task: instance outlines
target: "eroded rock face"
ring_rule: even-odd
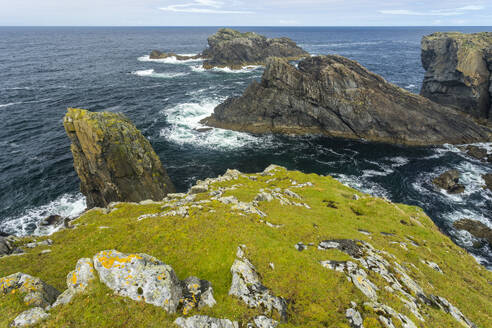
[[[250,307],[264,309],[268,314],[276,310],[280,316],[285,319],[287,315],[287,303],[283,298],[274,296],[270,290],[261,283],[260,277],[252,263],[244,256],[243,248],[240,245],[237,252],[237,258],[231,267],[232,279],[232,283],[228,294],[238,297]]]
[[[20,272],[1,278],[0,279],[0,294],[6,294],[11,293],[14,291],[20,293],[25,294],[24,299],[23,299],[26,305],[45,308],[51,305],[56,299],[60,293],[53,287],[47,284],[39,278],[35,277]]]
[[[492,248],[492,229],[487,226],[483,223],[479,221],[467,219],[461,219],[453,223],[453,227],[458,230],[463,230],[467,231],[472,235],[477,238],[486,240]]]
[[[441,188],[452,194],[456,194],[464,192],[465,186],[459,183],[460,176],[458,170],[451,170],[442,174],[438,177],[433,180],[433,183],[440,188]]]
[[[297,46],[295,42],[288,38],[278,38],[270,39],[258,34],[251,32],[243,33],[228,28],[224,28],[208,38],[208,43],[209,47],[203,51],[203,57],[207,59],[204,63],[204,68],[219,67],[225,67],[238,68],[249,65],[261,65],[265,64],[267,58],[271,56],[286,58],[292,60],[309,56],[309,54],[301,48]]]
[[[261,83],[253,82],[240,98],[230,98],[220,105],[216,107],[212,116],[203,120],[202,123],[216,127],[255,133],[322,134],[330,136],[411,145],[433,145],[447,143],[459,144],[490,140],[491,130],[474,122],[453,109],[434,103],[426,98],[409,92],[387,82],[381,77],[369,71],[356,62],[340,56],[331,55],[307,58],[300,62],[297,68],[282,59],[269,58]]]
[[[148,141],[127,118],[120,114],[104,112],[95,113],[80,109],[69,108],[64,120],[65,129],[72,143],[71,148],[74,160],[74,166],[81,181],[81,192],[86,196],[88,208],[97,207],[107,207],[112,201],[138,202],[146,199],[161,200],[165,197],[167,193],[173,191],[174,187],[161,163],[159,158]]]
[[[456,108],[475,117],[485,119],[490,118],[491,94],[489,87],[491,76],[492,57],[490,48],[492,44],[492,32],[484,32],[472,34],[455,33],[439,33],[429,35],[423,38],[421,43],[422,51],[421,57],[423,66],[426,71],[421,94],[438,103]]]

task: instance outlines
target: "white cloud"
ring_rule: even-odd
[[[466,11],[474,11],[483,10],[484,8],[483,6],[475,5],[468,5],[463,7],[452,9],[448,9],[432,10],[424,12],[422,11],[418,11],[402,9],[388,10],[380,10],[379,12],[383,14],[394,15],[400,15],[423,16],[456,16],[465,14]]]
[[[195,0],[189,3],[169,5],[169,6],[159,8],[160,10],[165,11],[187,13],[191,13],[214,14],[253,14],[255,13],[250,11],[232,10],[223,9],[224,3],[219,1],[211,0]]]

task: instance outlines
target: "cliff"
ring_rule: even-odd
[[[492,69],[492,58],[491,54],[492,40],[492,32],[486,32],[471,34],[455,33],[437,33],[424,37],[421,44],[422,50],[422,64],[426,71],[421,92],[422,95],[443,105],[450,106],[484,120],[491,117],[492,93],[489,89]]]
[[[92,209],[71,223],[76,227],[54,233],[50,243],[41,242],[46,238],[37,238],[36,248],[22,246],[33,241],[32,237],[19,240],[12,246],[25,248],[25,254],[0,257],[0,326],[5,327],[14,321],[19,324],[29,319],[37,319],[40,327],[207,327],[254,328],[315,327],[490,327],[490,310],[492,306],[492,273],[484,269],[469,255],[441,233],[420,208],[394,203],[357,192],[331,178],[270,166],[263,172],[247,175],[232,169],[220,177],[199,182],[186,194],[170,194],[159,202],[113,203],[109,209]]]
[[[491,130],[478,124],[450,108],[445,107],[386,82],[383,78],[371,72],[356,62],[337,55],[310,57],[302,60],[297,68],[282,59],[270,58],[260,84],[254,81],[239,98],[232,98],[215,108],[213,115],[203,120],[204,124],[216,127],[255,133],[321,134],[330,136],[411,145],[432,145],[448,143],[460,144],[491,140]]]
[[[105,207],[112,202],[119,201],[140,201],[145,199],[162,200],[168,192],[173,191],[174,187],[160,161],[147,139],[136,128],[131,121],[121,114],[102,112],[97,113],[79,109],[69,108],[64,120],[64,125],[66,132],[72,143],[71,148],[73,156],[75,169],[81,181],[81,192],[86,196],[88,208],[97,207]]]

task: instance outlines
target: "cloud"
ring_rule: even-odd
[[[213,14],[253,14],[255,13],[250,11],[232,10],[226,10],[222,9],[225,3],[219,1],[211,0],[195,0],[189,3],[169,5],[169,6],[159,8],[160,10],[165,11],[185,13],[190,13]]]
[[[474,11],[483,10],[484,8],[483,6],[475,5],[468,5],[463,7],[453,9],[449,9],[431,10],[426,12],[402,9],[388,10],[380,10],[379,12],[383,14],[392,15],[400,15],[423,16],[456,16],[465,14],[466,11]]]

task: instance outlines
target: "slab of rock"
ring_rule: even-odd
[[[276,311],[284,319],[287,317],[287,302],[281,297],[274,296],[270,290],[261,283],[260,277],[252,263],[245,257],[242,247],[239,247],[237,253],[237,258],[234,262],[231,268],[232,278],[232,282],[229,294],[239,298],[251,308],[259,308],[265,310],[267,314]]]
[[[267,58],[271,56],[285,58],[289,60],[294,60],[309,56],[309,54],[301,48],[297,46],[295,42],[288,38],[274,38],[270,39],[256,33],[250,32],[244,33],[228,28],[224,28],[208,38],[208,48],[203,51],[203,57],[206,58],[204,64],[204,68],[221,67],[228,67],[235,69],[250,65],[265,65]]]
[[[191,317],[186,318],[182,317],[177,318],[174,322],[174,324],[182,328],[239,328],[238,322],[233,321],[226,319],[221,319],[200,315],[196,315]]]
[[[96,280],[95,270],[93,264],[92,259],[86,258],[82,258],[77,262],[75,270],[71,271],[67,276],[66,282],[68,288],[63,293],[59,295],[56,301],[53,305],[53,307],[63,304],[69,303],[74,296],[79,293],[83,292],[88,286],[91,282]]]
[[[35,277],[20,272],[1,278],[0,279],[0,294],[17,293],[25,294],[23,300],[26,305],[45,308],[51,305],[56,299],[60,293],[57,289],[47,284],[39,278]]]
[[[387,82],[381,77],[371,72],[356,62],[340,56],[330,55],[302,59],[297,68],[285,60],[277,58],[269,58],[261,82],[253,82],[240,98],[230,98],[215,108],[212,115],[201,122],[210,126],[254,133],[321,134],[330,136],[411,145],[434,145],[447,143],[458,144],[491,140],[492,130],[478,124],[457,111],[435,103],[424,97],[409,92]]]
[[[10,325],[10,327],[28,327],[39,323],[43,320],[49,317],[49,314],[44,311],[41,307],[34,307],[19,314]]]
[[[491,94],[489,87],[492,69],[487,66],[492,58],[488,59],[488,50],[492,43],[492,32],[485,32],[470,34],[456,33],[458,32],[446,33],[439,32],[423,37],[421,44],[422,51],[421,55],[423,67],[426,71],[421,92],[422,95],[434,101],[444,105],[456,108],[475,117],[485,119],[490,118]]]
[[[492,247],[492,229],[483,223],[479,221],[467,219],[462,219],[454,222],[453,227],[458,230],[463,230],[467,231],[472,235],[477,238],[486,240]]]
[[[81,181],[81,191],[86,196],[88,208],[97,207],[106,207],[112,202],[139,202],[146,199],[161,200],[169,193],[173,191],[174,187],[161,163],[159,158],[148,141],[125,116],[121,114],[105,112],[91,112],[80,109],[69,108],[64,120],[65,129],[72,143],[71,148],[74,160],[74,166]]]
[[[456,170],[449,170],[433,180],[433,183],[440,188],[441,188],[452,194],[457,194],[461,193],[465,191],[465,186],[459,183],[460,173]]]

